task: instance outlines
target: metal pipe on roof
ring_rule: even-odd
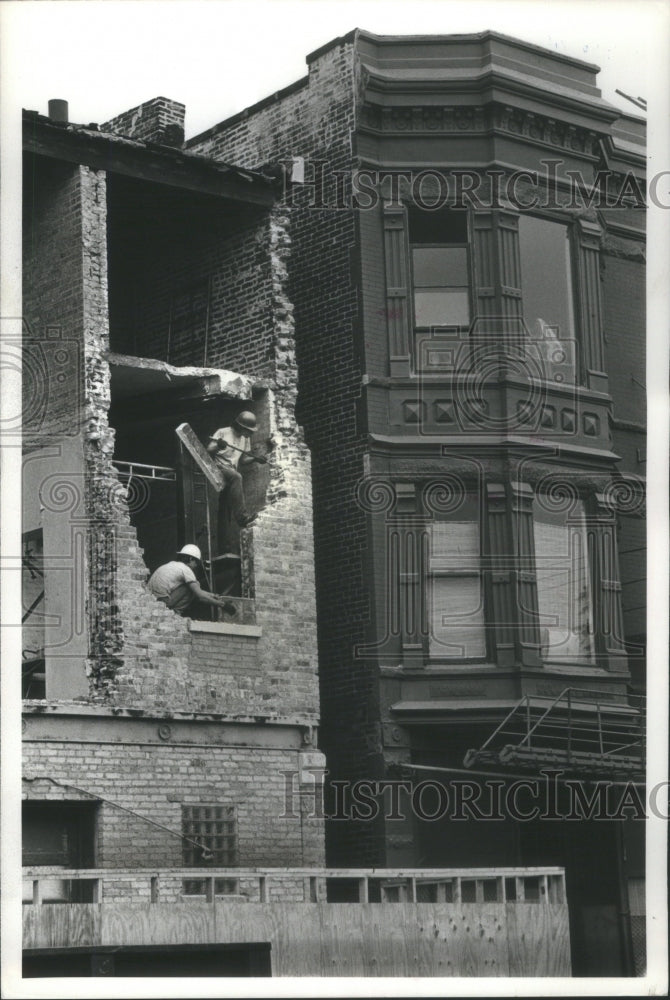
[[[68,102],[61,99],[51,99],[48,103],[48,117],[55,122],[68,123],[69,117]]]

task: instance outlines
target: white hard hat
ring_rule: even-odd
[[[182,548],[176,555],[186,555],[196,559],[201,562],[202,560],[202,556],[201,551],[197,545],[191,544],[185,544]]]

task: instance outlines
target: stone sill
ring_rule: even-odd
[[[230,635],[247,636],[259,639],[262,635],[262,630],[260,626],[239,624],[228,622],[213,622],[189,620],[189,630],[192,632],[209,633],[225,635]]]

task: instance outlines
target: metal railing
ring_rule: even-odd
[[[463,760],[466,767],[485,765],[502,766],[546,765],[563,767],[572,772],[588,775],[604,775],[632,780],[644,778],[646,740],[646,699],[642,696],[628,696],[627,702],[616,702],[604,692],[568,687],[552,700],[531,693],[522,698],[479,749],[470,749]]]
[[[169,482],[176,481],[176,471],[174,468],[140,463],[117,460],[113,460],[113,464],[121,477],[130,479],[134,478],[165,481]]]
[[[177,894],[181,899],[213,902],[217,900],[256,903],[279,901],[288,896],[297,902],[411,903],[499,903],[522,902],[542,905],[566,902],[564,869],[557,867],[520,867],[444,869],[322,869],[286,868],[246,869],[235,868],[102,869],[24,868],[24,902],[38,906],[43,903],[82,901],[83,892],[72,892],[72,887],[87,888],[88,902],[104,903],[106,895],[115,896],[121,883],[131,883],[129,888],[139,901],[160,902],[162,888],[178,886]],[[56,881],[63,885],[62,895],[49,899],[48,892],[54,895]],[[199,884],[198,891],[191,891],[194,883]]]

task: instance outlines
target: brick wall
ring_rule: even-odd
[[[25,446],[63,434],[75,435],[79,430],[82,366],[81,344],[82,300],[81,255],[81,204],[79,167],[30,155],[26,160],[24,179],[23,305],[24,325],[24,420],[23,429]]]
[[[51,425],[79,430],[83,454],[85,510],[88,540],[85,588],[73,587],[71,598],[88,622],[88,657],[86,663],[91,700],[140,709],[178,709],[239,715],[301,713],[316,721],[318,706],[309,452],[295,420],[296,379],[292,308],[286,289],[286,259],[290,246],[286,217],[281,212],[239,227],[225,247],[216,226],[207,236],[218,249],[220,287],[239,308],[227,314],[226,324],[213,327],[212,362],[228,367],[236,358],[247,373],[263,378],[269,400],[269,429],[277,439],[270,470],[266,507],[260,518],[254,547],[257,570],[256,592],[263,637],[251,639],[219,635],[204,638],[189,631],[188,622],[161,605],[146,589],[147,571],[130,517],[125,491],[113,466],[114,432],[107,419],[110,402],[107,222],[106,175],[86,167],[55,169],[39,187],[41,202],[30,230],[33,242],[44,236],[44,248],[28,272],[27,311],[38,329],[54,317],[66,318],[68,335],[78,351],[82,363],[71,372]],[[183,264],[192,273],[212,257],[204,240]],[[81,420],[72,404],[78,391],[81,399]],[[59,218],[64,229],[62,246],[57,239]],[[144,292],[146,301],[155,301],[151,285]],[[60,280],[50,281],[52,269]]]
[[[112,175],[109,180],[110,334],[113,351],[169,361],[173,364],[219,367],[258,377],[268,373],[272,347],[271,283],[268,252],[268,214],[189,192],[177,192],[159,186]],[[178,326],[192,295],[199,306],[191,328]]]
[[[308,81],[224,123],[189,144],[195,151],[251,168],[301,155],[306,158],[306,185],[294,187],[291,212],[292,251],[289,263],[290,291],[295,307],[296,351],[299,373],[298,415],[312,452],[312,465],[322,723],[320,739],[332,777],[374,776],[380,768],[378,711],[376,705],[376,679],[369,661],[354,661],[353,646],[365,641],[371,613],[364,580],[366,537],[364,515],[355,503],[355,487],[363,472],[364,439],[355,419],[362,370],[360,261],[357,246],[357,216],[353,211],[309,207],[318,198],[309,183],[313,177],[310,162],[325,161],[328,171],[351,169],[351,143],[355,112],[356,71],[352,45],[340,45],[324,52],[310,63]],[[330,863],[373,863],[380,859],[372,839],[338,822],[331,841]],[[332,184],[325,195],[332,200]]]
[[[24,742],[24,798],[42,801],[81,801],[87,792],[101,799],[97,828],[97,866],[104,868],[182,867],[181,804],[212,804],[236,806],[239,866],[262,866],[275,867],[323,864],[323,826],[307,818],[315,813],[313,780],[300,785],[297,776],[288,798],[284,771],[299,774],[301,755],[297,750],[243,746],[158,745],[145,743]],[[132,884],[119,882],[119,897],[132,891]],[[153,824],[166,826],[175,836]]]
[[[185,105],[163,97],[158,97],[114,117],[101,126],[101,130],[115,133],[140,140],[178,147],[183,145],[184,135]]]

